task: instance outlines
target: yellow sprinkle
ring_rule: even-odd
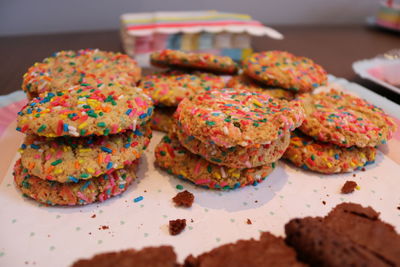
[[[366,157],[367,156],[363,153],[360,153],[361,158],[365,159]]]
[[[214,175],[215,178],[220,179],[221,179],[221,175],[219,173],[215,172]]]
[[[82,148],[78,150],[80,151],[78,152],[83,153],[88,152],[92,150],[88,148]]]
[[[94,169],[90,168],[87,168],[87,171],[90,173],[94,173],[95,172]]]
[[[61,169],[55,169],[54,172],[54,174],[59,174],[63,173],[63,170]]]
[[[256,105],[259,107],[262,107],[263,106],[262,103],[261,103],[257,100],[255,100],[254,103]]]
[[[357,185],[356,188],[356,190],[360,190],[361,188],[361,187]]]
[[[327,161],[327,165],[330,169],[332,166],[332,164],[328,162]]]
[[[81,129],[87,126],[87,122],[84,122],[78,126],[78,129]]]

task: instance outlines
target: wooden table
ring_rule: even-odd
[[[254,49],[258,51],[275,49],[286,50],[295,54],[306,56],[311,58],[326,68],[329,73],[358,83],[400,104],[400,97],[395,93],[373,83],[357,77],[353,71],[351,65],[356,60],[374,57],[391,49],[400,48],[400,35],[393,33],[371,29],[361,26],[276,26],[275,28],[282,32],[286,38],[282,41],[272,40],[268,38],[254,38]],[[0,37],[0,52],[2,63],[0,67],[0,94],[5,94],[20,89],[22,76],[34,62],[39,61],[57,51],[71,49],[75,50],[83,48],[96,48],[113,51],[122,51],[118,30],[107,31],[28,36],[14,37]]]

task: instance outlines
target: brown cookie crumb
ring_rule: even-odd
[[[246,223],[249,225],[253,224],[251,223],[253,222],[249,219],[247,219]]]
[[[344,194],[348,194],[354,192],[355,188],[357,187],[357,183],[353,181],[346,181],[346,182],[341,189],[341,193]]]
[[[94,214],[90,217],[92,218],[96,218],[96,214]]]
[[[191,207],[194,200],[194,195],[190,192],[186,190],[182,192],[180,192],[172,199],[176,206]]]
[[[99,230],[105,230],[109,229],[109,226],[105,225],[101,226],[100,225]]]
[[[169,231],[171,235],[177,235],[179,234],[185,229],[186,225],[186,219],[178,219],[174,220],[170,220],[169,223]]]
[[[326,205],[326,201],[322,201],[322,204],[325,205]]]

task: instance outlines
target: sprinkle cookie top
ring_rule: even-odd
[[[237,75],[239,76],[234,76],[227,82],[226,87],[231,88],[233,88],[239,90],[244,90],[254,92],[263,93],[275,98],[290,100],[294,99],[294,93],[290,91],[278,88],[268,87],[259,83],[244,75]]]
[[[117,169],[123,168],[139,158],[150,141],[151,135],[151,130],[149,124],[135,130],[113,135],[105,136],[93,136],[78,138],[64,137],[50,138],[34,135],[27,135],[20,149],[22,165],[27,169],[29,173],[42,179],[60,182],[77,182],[80,180],[87,180],[105,173],[110,173]]]
[[[52,57],[49,57],[29,68],[28,72],[24,75],[23,80],[22,89],[27,93],[29,98],[37,97],[40,94],[46,92],[56,92],[65,90],[72,86],[79,85],[96,85],[100,83],[111,83],[134,87],[141,76],[141,70],[135,61],[128,56],[120,53],[107,52],[96,49],[88,49],[76,51],[63,51],[55,53]]]
[[[199,92],[207,91],[213,89],[221,89],[225,87],[225,82],[222,77],[209,73],[196,72],[192,73],[187,73],[179,71],[168,71],[163,73],[148,75],[141,80],[141,86],[145,92],[153,99],[156,105],[161,104],[167,106],[177,106],[182,99],[186,97],[190,97]]]
[[[229,147],[238,145],[245,146],[256,144],[267,144],[283,135],[289,130],[293,130],[301,124],[304,118],[304,112],[299,101],[289,101],[276,99],[264,94],[240,90],[226,89],[222,90],[214,90],[199,94],[190,99],[184,99],[179,105],[175,115],[178,121],[178,127],[182,129],[186,135],[193,136],[203,142],[210,142],[218,146]]]
[[[373,146],[386,143],[395,131],[396,127],[392,119],[381,109],[360,98],[345,93],[337,90],[332,89],[328,92],[323,92],[313,95],[305,94],[299,97],[303,104],[306,116],[304,122],[299,129],[306,134],[313,137],[318,140],[332,143],[344,147],[356,146],[360,147]]]
[[[264,52],[256,53],[244,60],[243,65],[244,73],[249,76],[269,86],[278,87],[299,92],[307,92],[311,91],[315,88],[325,84],[327,80],[327,73],[321,66],[315,63],[311,59],[304,57],[298,57],[290,53],[281,51],[268,51]]]
[[[230,57],[222,56],[218,56],[206,53],[191,53],[175,50],[167,50],[158,51],[151,54],[151,64],[158,67],[171,67],[187,69],[191,69],[202,70],[212,72],[228,74],[233,74],[237,73],[238,69],[237,65]]]
[[[91,135],[105,135],[118,133],[129,129],[133,129],[151,119],[153,108],[152,100],[139,88],[126,88],[110,84],[108,85],[100,84],[96,87],[86,86],[75,86],[66,91],[61,91],[56,93],[48,92],[37,98],[30,101],[18,114],[17,130],[24,133],[35,134],[48,137],[53,137],[69,135],[77,137]]]
[[[297,166],[314,171],[327,174],[349,172],[359,169],[374,162],[376,153],[376,149],[373,147],[366,147],[362,148],[354,147],[345,148],[329,143],[317,141],[309,136],[293,131],[289,146],[285,152],[284,157]]]

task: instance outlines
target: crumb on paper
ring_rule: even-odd
[[[172,199],[176,206],[183,207],[191,207],[194,201],[194,195],[190,192],[186,190],[182,192],[180,192],[174,197]]]
[[[346,182],[341,189],[341,193],[344,194],[348,194],[354,192],[354,191],[358,186],[356,182],[352,181],[346,181]]]
[[[252,222],[248,217],[246,222],[249,226],[250,224],[251,226]]]
[[[186,219],[178,219],[174,220],[170,220],[169,223],[169,233],[172,235],[177,235],[179,234],[185,229],[186,225]]]

